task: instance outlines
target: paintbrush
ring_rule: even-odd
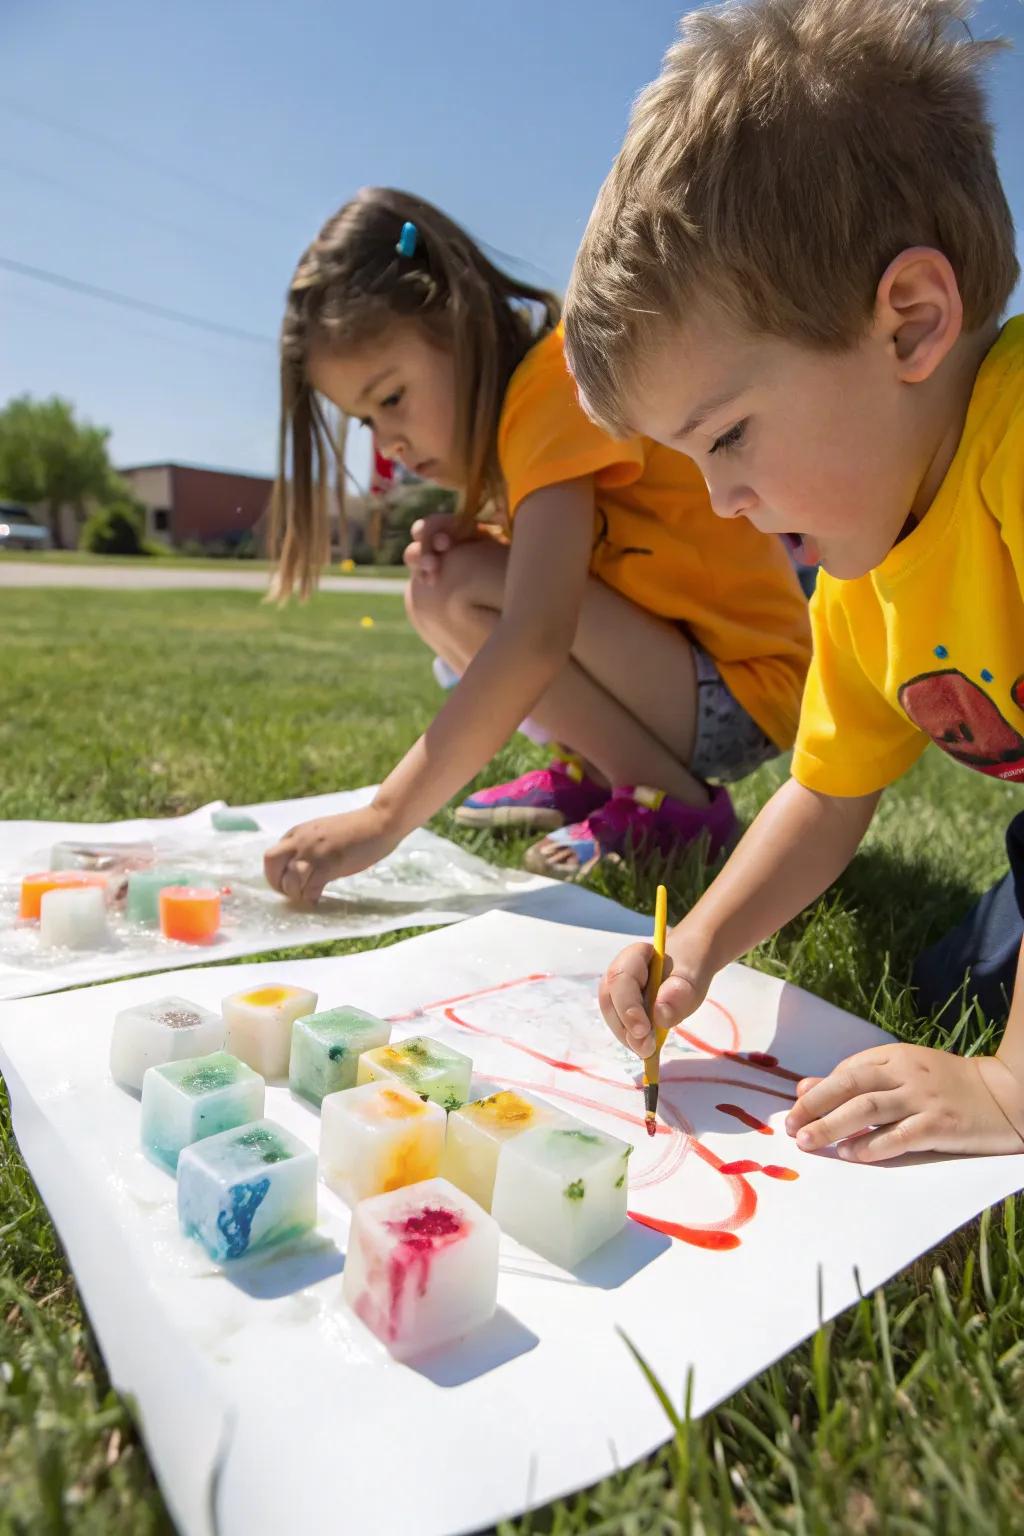
[[[663,976],[667,919],[667,893],[665,885],[658,885],[656,896],[653,944],[653,951],[645,993],[645,1009],[654,1028],[654,1007]],[[655,1051],[644,1062],[643,1086],[645,1107],[645,1123],[648,1136],[654,1136],[656,1131],[656,1113],[659,1095],[660,1071],[660,1052],[669,1031],[655,1028]]]

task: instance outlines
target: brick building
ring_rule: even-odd
[[[179,547],[189,542],[235,544],[249,531],[258,539],[262,529],[256,530],[268,508],[273,481],[265,477],[188,465],[166,463],[121,467],[118,472],[146,508],[146,533],[149,538]]]

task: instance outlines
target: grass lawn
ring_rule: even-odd
[[[383,775],[430,717],[439,699],[425,656],[392,598],[323,596],[305,608],[274,612],[246,593],[125,593],[5,590],[0,818],[106,819],[178,813],[220,796],[237,803],[321,792],[369,782]],[[503,1536],[765,1532],[1000,1533],[1024,1529],[1023,1202],[1012,1201],[949,1241],[764,1373],[698,1425],[684,1423],[665,1452],[566,1503],[503,1529]],[[127,1407],[112,1393],[59,1244],[15,1147],[5,1100],[0,1103],[0,1533],[150,1533],[170,1528]],[[886,798],[861,854],[837,889],[751,959],[909,1039],[947,1044],[951,1035],[913,1018],[904,990],[913,954],[1001,872],[1003,828],[1018,804],[1011,787],[959,769],[931,752]],[[652,881],[619,871],[597,887],[630,905],[651,906]],[[751,815],[783,777],[772,765],[740,786],[738,807]],[[686,860],[670,873],[671,915],[678,917],[702,879]],[[538,759],[518,737],[493,764],[491,775],[509,776]],[[962,1052],[992,1046],[973,1018],[965,1015],[950,1032]],[[300,953],[342,953],[396,940],[391,935],[361,944],[327,944]],[[444,812],[434,827],[482,851],[483,839],[460,834]],[[516,860],[524,841],[487,844],[489,857]],[[668,1381],[669,1402],[680,1408],[683,1383]],[[666,1306],[693,1306],[695,1298],[666,1296]],[[377,620],[372,631],[358,626],[364,612]]]
[[[0,550],[0,561],[63,565],[93,565],[114,568],[132,568],[142,564],[179,570],[264,570],[270,570],[272,562],[267,560],[249,559],[207,558],[180,555],[170,549],[150,556],[102,555],[80,550],[48,550],[42,551]],[[357,577],[404,578],[406,574],[405,566],[357,565],[350,571],[342,572],[339,565],[332,565],[326,572],[331,575],[344,574]]]

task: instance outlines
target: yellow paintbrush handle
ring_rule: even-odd
[[[645,1008],[653,1023],[653,1009],[663,977],[667,923],[667,891],[665,885],[658,885],[656,897],[653,945],[653,952],[645,994]],[[645,1061],[644,1080],[648,1085],[659,1082],[659,1062],[660,1052],[669,1031],[658,1029],[656,1033],[656,1051]]]

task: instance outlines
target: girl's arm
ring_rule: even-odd
[[[507,568],[503,612],[494,630],[431,725],[383,783],[373,804],[394,842],[429,818],[468,782],[504,744],[567,662],[575,635],[589,566],[593,533],[593,485],[590,476],[541,489],[525,499],[518,508]]]
[[[594,495],[590,476],[539,489],[519,505],[507,567],[503,611],[495,628],[426,732],[411,748],[381,786],[373,803],[361,811],[304,823],[289,832],[264,858],[268,883],[295,901],[316,902],[327,881],[353,874],[386,856],[405,835],[428,819],[489,761],[516,729],[568,660],[577,628],[592,548]]]

